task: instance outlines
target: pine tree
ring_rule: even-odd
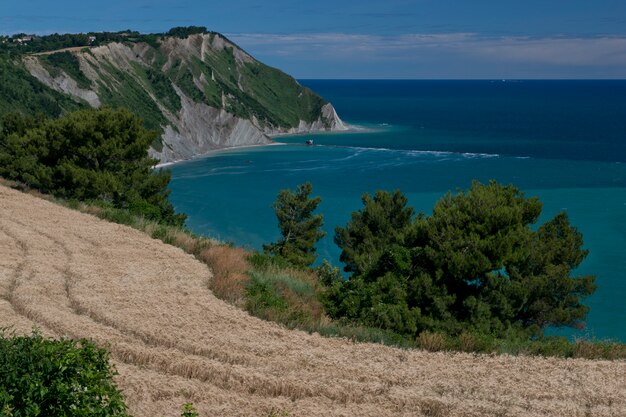
[[[264,252],[270,254],[281,257],[294,265],[304,267],[309,266],[316,260],[315,245],[326,233],[319,229],[323,224],[323,218],[321,214],[314,215],[313,213],[321,201],[321,197],[309,198],[313,186],[308,182],[297,186],[295,192],[288,189],[280,191],[273,205],[278,221],[282,237],[275,243],[264,245]]]

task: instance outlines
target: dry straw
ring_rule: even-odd
[[[202,416],[525,416],[626,416],[626,362],[401,350],[374,344],[355,344],[343,339],[330,339],[291,330],[258,319],[216,298],[211,290],[220,292],[220,286],[237,285],[238,279],[221,281],[212,276],[207,266],[180,250],[127,227],[112,224],[0,186],[0,327],[13,326],[17,332],[29,332],[34,325],[50,336],[88,337],[109,348],[119,373],[117,380],[124,391],[132,413],[138,417],[179,415],[181,404],[192,401]],[[216,274],[245,274],[244,252],[228,251],[217,246],[194,247],[195,243],[178,233],[167,236],[211,265]],[[419,342],[435,351],[442,347],[437,334],[421,334]],[[580,356],[593,348],[581,342],[577,346]],[[468,336],[463,342],[467,350],[476,342]]]

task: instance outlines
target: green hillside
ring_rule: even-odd
[[[184,99],[226,111],[239,118],[254,120],[261,129],[287,129],[297,127],[301,121],[308,123],[319,121],[328,128],[331,122],[322,116],[322,108],[327,102],[312,91],[299,85],[296,80],[281,71],[260,63],[220,34],[208,31],[202,27],[173,28],[167,33],[145,35],[130,31],[111,33],[38,36],[21,34],[0,38],[0,65],[1,69],[0,102],[0,114],[15,110],[28,113],[39,112],[55,116],[65,111],[87,106],[87,102],[74,91],[60,91],[58,85],[65,84],[70,78],[78,89],[95,93],[101,105],[129,108],[144,120],[147,127],[160,130],[169,125],[176,127],[175,121],[183,106]],[[34,78],[34,67],[46,79],[42,82]]]

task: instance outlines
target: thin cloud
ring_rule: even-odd
[[[391,36],[336,33],[285,34],[231,33],[228,37],[243,47],[255,51],[260,51],[267,56],[273,53],[282,56],[309,54],[313,56],[342,59],[373,60],[381,58],[399,60],[414,60],[421,56],[436,54],[477,59],[484,61],[503,62],[520,62],[534,64],[586,66],[590,67],[605,66],[622,66],[626,69],[626,37],[523,37],[519,36],[497,37],[487,37],[472,33],[420,33]]]
[[[626,38],[616,37],[600,37],[596,38],[548,38],[540,39],[518,38],[505,38],[497,40],[488,40],[478,43],[472,51],[477,54],[493,59],[523,62],[541,63],[558,65],[595,66],[626,66]]]

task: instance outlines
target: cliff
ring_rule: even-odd
[[[20,61],[30,74],[46,87],[64,95],[85,106],[98,107],[105,105],[127,107],[144,119],[147,126],[161,132],[160,140],[154,142],[150,151],[151,155],[163,162],[187,159],[220,148],[271,143],[270,136],[278,134],[346,130],[332,105],[285,73],[261,63],[219,33],[196,33],[185,37],[158,35],[134,39],[127,38],[94,46],[69,48],[59,51],[26,54],[20,57]]]

